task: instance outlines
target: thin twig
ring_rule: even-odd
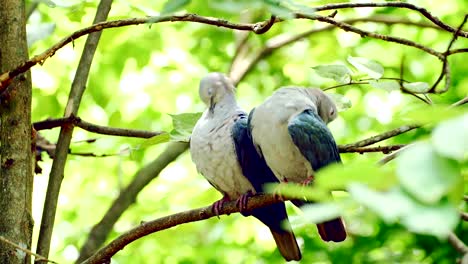
[[[463,254],[467,254],[468,252],[468,248],[464,243],[464,242],[460,240],[457,236],[457,235],[452,232],[449,235],[448,240],[451,245],[460,253]]]
[[[84,28],[73,33],[42,53],[25,62],[13,69],[0,75],[0,94],[4,91],[13,78],[26,71],[38,63],[43,64],[46,59],[54,55],[56,51],[71,42],[87,34],[109,28],[143,24],[151,24],[165,22],[188,21],[198,23],[207,24],[232,29],[250,31],[258,34],[265,33],[265,29],[270,29],[273,24],[281,21],[281,19],[271,19],[253,24],[235,23],[220,19],[208,17],[204,17],[193,14],[184,14],[186,15],[160,16],[141,18],[135,18],[97,23],[91,26]],[[341,28],[346,31],[350,31],[365,36],[415,47],[435,56],[442,60],[444,55],[434,50],[414,42],[404,39],[365,31],[342,22],[337,21],[331,17],[326,17],[318,15],[312,15],[296,13],[296,18],[305,18],[313,20],[317,20],[331,24]],[[433,16],[425,9],[406,3],[385,2],[387,3],[360,3],[328,5],[315,8],[319,11],[342,8],[361,7],[396,7],[407,8],[418,11],[442,29],[453,33],[457,32],[454,28],[440,21],[437,17]],[[463,37],[468,37],[468,32],[460,31],[456,34]]]
[[[387,146],[367,147],[357,147],[353,148],[351,147],[343,148],[342,146],[338,146],[340,153],[357,153],[361,154],[369,152],[381,152],[384,154],[388,154],[392,152],[393,151],[398,150],[402,148],[407,145],[391,145]]]
[[[468,213],[463,212],[459,213],[461,214],[461,219],[465,221],[468,221]]]
[[[57,262],[47,259],[47,258],[35,253],[28,249],[20,246],[13,242],[9,240],[2,236],[0,236],[0,241],[1,241],[15,248],[24,252],[29,255],[34,256],[36,261],[45,261],[51,263],[57,263]]]
[[[458,34],[461,30],[467,21],[468,17],[468,13],[467,15],[465,15],[463,20],[459,27],[458,27],[456,32],[454,32],[453,36],[446,50],[447,51],[443,53],[443,63],[441,72],[438,78],[429,90],[428,93],[432,93],[436,92],[436,87],[445,76],[445,83],[444,87],[445,88],[440,91],[438,91],[438,93],[442,93],[447,91],[449,89],[450,83],[450,67],[448,63],[448,57],[447,57],[452,46],[456,40],[458,36]]]
[[[333,18],[326,16],[322,16],[315,14],[312,15],[308,14],[299,13],[295,13],[295,18],[300,18],[319,21],[328,23],[336,26],[346,31],[349,31],[358,34],[362,37],[367,37],[384,40],[385,41],[392,42],[416,48],[421,50],[438,58],[442,60],[444,56],[442,53],[430,48],[415,42],[403,38],[390,36],[363,30],[346,23],[338,21]]]
[[[314,10],[319,11],[332,10],[348,8],[354,8],[377,7],[393,7],[410,9],[418,12],[442,29],[449,32],[454,33],[458,30],[449,25],[444,23],[438,18],[430,13],[427,9],[420,7],[414,5],[409,3],[392,1],[393,2],[372,3],[374,2],[364,3],[347,3],[329,4],[313,8]],[[456,34],[466,38],[468,38],[468,31],[461,31]]]
[[[360,141],[350,144],[343,145],[341,149],[345,150],[358,147],[363,147],[368,146],[373,144],[387,139],[404,133],[414,129],[420,127],[420,125],[405,125],[389,131]]]
[[[152,24],[165,22],[188,21],[192,22],[212,25],[232,29],[251,31],[256,33],[259,32],[263,32],[266,27],[271,27],[271,19],[253,24],[245,23],[234,23],[221,19],[209,17],[204,17],[193,14],[186,14],[184,15],[174,15],[139,18],[134,18],[102,22],[95,22],[95,24],[77,31],[66,37],[42,53],[37,55],[13,69],[0,75],[0,94],[4,91],[13,78],[26,71],[36,64],[43,64],[45,60],[54,55],[57,50],[81,37],[94,32],[99,32],[105,29],[132,25],[147,24]]]
[[[452,107],[460,106],[464,104],[468,103],[468,96],[458,101],[453,104],[452,103]]]
[[[133,137],[142,138],[148,138],[167,133],[162,131],[150,131],[130,129],[120,128],[115,128],[104,126],[96,125],[85,121],[80,118],[73,115],[67,117],[55,119],[50,119],[33,123],[34,129],[38,131],[58,127],[62,127],[68,125],[73,125],[81,128],[87,131],[99,134],[109,135],[116,136]]]
[[[385,156],[376,163],[379,165],[383,165],[393,160],[410,146],[413,144],[409,144],[404,147],[400,148],[400,149]]]

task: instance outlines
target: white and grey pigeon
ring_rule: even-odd
[[[235,88],[231,81],[222,73],[210,73],[200,81],[199,93],[202,100],[208,107],[195,125],[190,142],[190,151],[192,159],[198,170],[208,181],[212,185],[223,194],[223,198],[213,204],[213,210],[217,215],[225,201],[237,200],[243,215],[252,215],[268,226],[280,252],[287,261],[301,259],[301,253],[294,234],[291,230],[284,203],[282,202],[250,211],[248,213],[244,212],[247,199],[250,195],[264,191],[261,186],[268,182],[279,182],[265,162],[257,153],[251,139],[247,125],[247,114],[238,105],[235,98]]]
[[[332,163],[340,163],[341,160],[337,146],[327,124],[337,117],[337,109],[332,100],[320,89],[289,86],[281,88],[276,91],[260,105],[251,111],[248,123],[256,149],[265,160],[278,179],[282,182],[293,182],[307,184],[313,180],[314,172]],[[346,231],[342,219],[338,218],[317,225],[320,236],[325,241],[339,242],[346,239]],[[296,205],[301,206],[305,204],[295,200]]]

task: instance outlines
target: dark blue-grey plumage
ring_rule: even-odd
[[[330,98],[320,89],[295,87],[282,87],[276,91],[252,112],[249,117],[249,124],[254,144],[258,152],[265,160],[277,178],[282,182],[292,182],[306,184],[311,182],[316,172],[329,164],[341,162],[337,146],[326,124],[335,119],[337,114],[336,106]],[[327,222],[317,224],[320,236],[325,241],[333,241],[338,242],[346,239],[346,232],[341,217]],[[299,206],[305,205],[303,201],[292,201]]]
[[[235,88],[231,81],[224,75],[220,73],[210,73],[200,81],[199,95],[207,107],[202,116],[197,122],[193,130],[190,142],[190,151],[192,159],[200,173],[219,191],[223,194],[223,198],[213,204],[213,211],[218,214],[224,202],[236,200],[241,210],[245,208],[249,195],[264,191],[261,186],[265,183],[275,179],[265,162],[256,153],[246,125],[246,113],[237,104],[234,93]],[[264,208],[256,209],[249,213],[268,226],[283,257],[287,260],[301,260],[301,254],[294,233],[290,230],[284,203],[278,203]]]
[[[262,157],[257,152],[251,138],[250,131],[248,127],[246,114],[241,114],[232,129],[232,133],[238,160],[244,175],[251,183],[257,193],[263,193],[265,184],[272,183],[280,183]],[[296,241],[295,235],[291,230],[288,219],[284,202],[279,202],[274,204],[253,210],[250,212],[243,212],[244,215],[250,214],[258,219],[263,223],[269,227],[280,251],[287,260],[301,260],[301,255],[300,250],[296,242],[292,244],[292,241]]]
[[[298,148],[302,154],[310,163],[314,171],[317,172],[322,168],[333,163],[341,163],[338,147],[331,133],[326,125],[317,113],[310,109],[307,109],[290,121],[288,127],[288,131],[294,143]],[[337,218],[317,225],[319,233],[323,240],[338,242],[345,240],[346,236],[346,232],[341,219]],[[302,207],[305,203],[303,201],[293,201],[294,205]]]
[[[311,163],[313,170],[316,171],[332,163],[337,163],[341,162],[338,147],[331,133],[326,125],[322,120],[318,114],[308,108],[289,122],[288,130],[294,143],[307,160]]]

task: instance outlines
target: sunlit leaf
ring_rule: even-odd
[[[181,9],[185,6],[189,4],[192,1],[190,0],[168,0],[164,5],[162,9],[161,14],[168,14],[173,13]]]
[[[170,140],[170,135],[167,133],[162,133],[162,134],[154,136],[150,138],[144,140],[139,146],[141,148],[143,148],[159,144],[167,142],[171,141]]]
[[[347,61],[351,64],[360,72],[366,73],[368,76],[374,79],[378,79],[382,77],[384,72],[384,70],[382,66],[377,62],[376,61],[365,58],[348,56]]]
[[[414,204],[410,197],[403,193],[400,188],[394,188],[387,192],[378,192],[369,188],[367,185],[356,183],[349,186],[349,194],[358,202],[364,205],[376,213],[385,221],[391,223],[395,222],[405,215],[409,213],[413,210]]]
[[[170,137],[171,141],[188,142],[190,138],[193,129],[196,123],[203,113],[200,112],[198,113],[186,113],[175,115],[171,115],[173,123],[173,129],[170,133]]]
[[[348,98],[340,94],[334,93],[328,93],[328,96],[330,96],[334,102],[338,110],[339,111],[343,111],[348,109],[351,108],[352,104],[351,100]]]
[[[430,107],[424,106],[418,106],[411,109],[406,109],[395,115],[395,119],[400,121],[404,121],[405,123],[418,124],[435,123],[447,120],[465,114],[465,110],[461,109],[463,108],[452,107],[441,105],[434,105]]]
[[[468,114],[443,122],[436,127],[433,132],[432,137],[432,141],[434,145],[435,150],[439,153],[444,156],[453,158],[461,161],[468,158]]]
[[[414,93],[426,93],[430,88],[429,89],[429,84],[425,82],[414,82],[410,83],[403,83],[403,87],[407,90]]]
[[[297,184],[291,183],[283,184],[269,184],[265,186],[266,192],[272,193],[279,194],[289,198],[293,198],[304,199],[312,201],[329,201],[332,197],[330,192],[323,189],[324,188],[319,188],[313,185],[309,186],[304,186]]]
[[[40,23],[38,24],[33,24],[27,25],[27,40],[28,46],[30,46],[36,42],[40,40],[44,39],[51,35],[54,31],[56,26],[55,23]]]
[[[420,142],[414,144],[406,149],[402,153],[397,159],[397,175],[400,182],[404,189],[413,194],[416,198],[425,203],[432,204],[436,203],[451,190],[452,190],[460,177],[460,172],[455,161],[440,156],[433,148],[429,142]]]
[[[371,86],[378,89],[382,89],[389,92],[391,91],[400,90],[400,84],[395,80],[372,80],[368,82]]]
[[[333,65],[319,65],[311,68],[315,70],[318,75],[324,78],[332,79],[340,83],[348,83],[350,80],[350,76],[348,76],[352,73],[349,68],[343,65],[335,64],[331,64]]]
[[[326,203],[321,203],[307,204],[301,207],[302,212],[303,210],[304,216],[308,222],[315,223],[320,223],[337,218],[342,214],[342,209],[337,203],[330,202]]]
[[[447,237],[455,228],[459,221],[460,217],[457,208],[449,202],[442,202],[438,204],[431,206],[418,205],[413,207],[412,211],[402,219],[402,223],[411,231],[417,233],[433,235],[442,239]]]
[[[367,185],[377,189],[384,190],[394,186],[397,182],[395,174],[388,168],[378,166],[374,164],[361,162],[352,162],[345,165],[341,164],[333,164],[322,169],[316,173],[314,183],[317,187],[326,189],[327,190],[333,190],[346,189],[350,184],[358,182],[359,183],[364,183]]]

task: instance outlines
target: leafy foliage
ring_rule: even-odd
[[[362,83],[337,87],[333,92],[349,100],[353,107],[343,111],[330,127],[338,143],[347,144],[390,130],[401,124],[425,124],[422,128],[387,140],[384,144],[408,144],[419,140],[396,160],[382,167],[374,165],[384,155],[380,153],[342,154],[344,166],[329,167],[317,173],[315,185],[309,188],[301,186],[281,186],[282,191],[323,202],[302,213],[292,206],[288,206],[295,233],[302,243],[303,263],[454,263],[457,253],[444,239],[448,232],[455,230],[463,240],[468,236],[468,225],[459,221],[458,212],[467,208],[460,203],[460,196],[468,190],[467,143],[467,108],[446,107],[468,95],[466,53],[450,57],[452,85],[446,94],[430,96],[435,106],[427,106],[415,98],[401,92],[400,81],[386,78],[400,78],[400,62],[405,56],[403,88],[412,93],[425,93],[440,72],[440,61],[417,50],[392,43],[365,38],[336,29],[316,34],[273,51],[261,60],[238,86],[238,100],[247,111],[261,102],[278,87],[291,84],[326,87],[337,84]],[[100,220],[123,186],[131,182],[138,171],[161,154],[167,141],[187,141],[199,114],[179,114],[203,111],[205,106],[198,98],[198,80],[208,71],[227,72],[242,35],[235,31],[192,23],[166,23],[147,26],[117,28],[104,31],[94,60],[79,116],[90,122],[103,125],[171,132],[143,141],[143,147],[129,155],[104,158],[69,156],[58,211],[50,259],[63,263],[73,263],[89,229]],[[112,259],[117,263],[283,263],[266,228],[252,218],[235,215],[184,225],[148,236],[128,246]],[[140,193],[135,203],[118,221],[108,238],[112,239],[143,221],[210,204],[221,197],[196,171],[188,156],[184,154],[169,166]],[[286,19],[296,10],[313,13],[313,6],[331,2],[275,1],[118,1],[112,6],[111,19],[125,18],[175,12],[180,10],[235,21],[255,22],[268,19],[272,13]],[[80,39],[60,50],[42,66],[33,68],[33,121],[61,116],[84,41]],[[30,24],[59,24],[52,34],[38,32],[42,38],[31,45],[30,55],[38,54],[75,30],[91,25],[97,2],[70,2],[69,6],[43,0],[31,17]],[[360,23],[355,25],[384,34],[403,37],[444,50],[451,35],[438,30],[398,24]],[[276,24],[265,35],[249,35],[243,60],[248,61],[266,44],[322,26],[319,22],[288,20]],[[343,243],[331,245],[320,241],[311,223],[336,216],[337,211],[343,214],[351,236]],[[97,136],[76,128],[72,145],[73,149],[84,146],[94,152],[140,145],[142,140],[110,137],[92,144],[75,142]],[[462,0],[451,0],[441,3],[434,1],[421,4],[448,24],[457,25],[468,3]],[[33,217],[39,223],[47,180],[43,174],[35,177]],[[411,11],[391,8],[366,9],[366,15],[390,16],[423,23],[423,18],[409,16]],[[340,19],[361,17],[363,10],[339,10]],[[58,130],[40,131],[51,142],[57,141]],[[43,167],[45,176],[50,170],[51,160],[44,156]],[[455,44],[460,48],[467,47],[467,39],[459,38]],[[329,192],[338,188],[347,192],[333,192],[334,200]]]

